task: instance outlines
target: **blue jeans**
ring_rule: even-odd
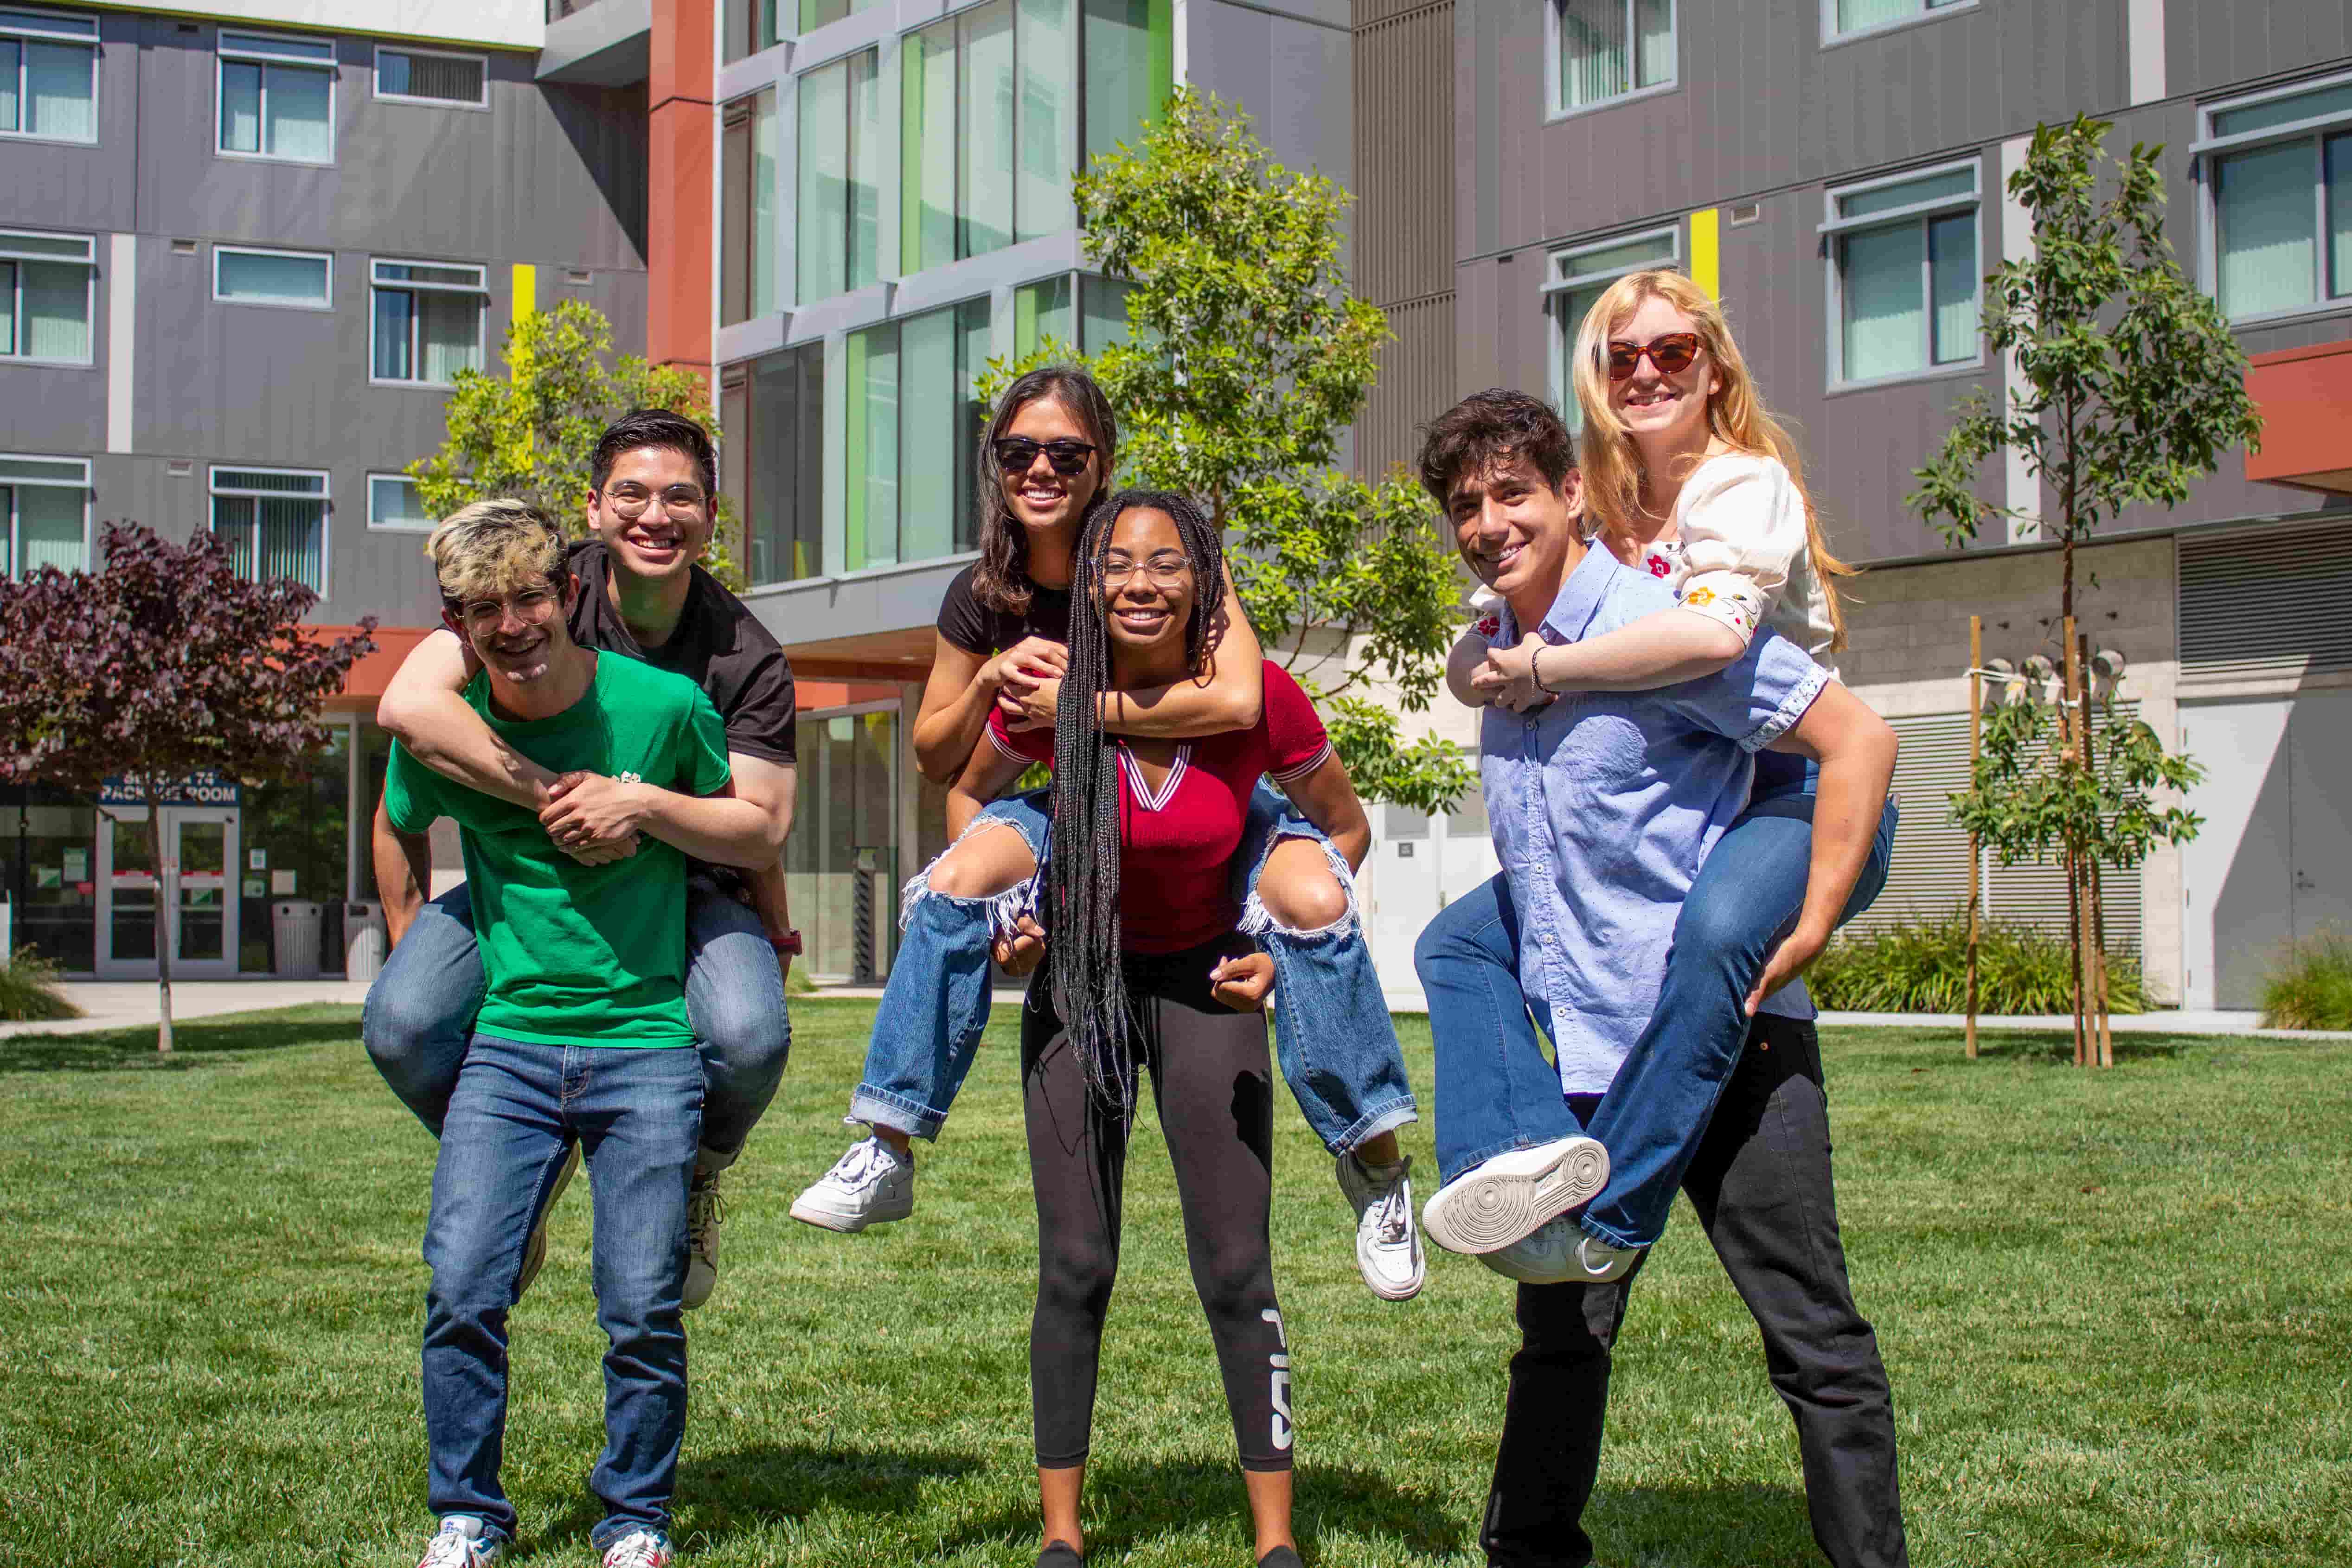
[[[775,1093],[786,1064],[791,1040],[781,967],[756,914],[702,878],[689,882],[687,913],[688,968],[684,993],[708,1087],[701,1163],[713,1170],[731,1164]],[[467,887],[464,883],[423,906],[366,997],[362,1023],[362,1042],[388,1085],[436,1137],[444,1135],[444,1121],[486,989]]]
[[[1657,1007],[1584,1129],[1609,1151],[1610,1178],[1580,1221],[1587,1233],[1621,1248],[1651,1246],[1662,1236],[1673,1200],[1739,1058],[1752,1022],[1741,1009],[1771,950],[1797,922],[1807,885],[1812,841],[1812,769],[1803,784],[1751,801],[1708,853],[1682,907]],[[1899,812],[1891,799],[1885,806],[1867,861],[1837,922],[1842,925],[1868,908],[1885,886]]]
[[[431,1272],[422,1356],[423,1399],[429,1446],[428,1490],[434,1514],[478,1517],[490,1534],[511,1539],[516,1516],[499,1484],[508,1386],[508,1321],[528,1239],[571,1143],[583,1145],[593,1206],[593,1282],[609,1347],[604,1358],[606,1445],[590,1481],[606,1513],[591,1536],[598,1551],[635,1529],[667,1531],[686,1412],[686,1345],[680,1303],[688,1260],[687,1199],[700,1127],[703,1070],[692,1051],[541,1045],[475,1035],[446,1107],[423,1254]]]
[[[1418,1116],[1401,1052],[1355,910],[1351,874],[1323,835],[1263,781],[1254,796],[1235,867],[1235,892],[1244,910],[1241,927],[1274,959],[1276,1052],[1283,1073],[1310,1126],[1334,1155]],[[932,892],[927,869],[908,883],[902,906],[902,938],[877,1013],[862,1079],[851,1100],[851,1118],[935,1139],[968,1072],[991,1009],[989,946],[993,930],[1022,907],[1032,890],[1024,886],[991,898],[961,898]],[[1274,844],[1285,837],[1310,837],[1323,843],[1349,905],[1342,919],[1318,931],[1293,931],[1275,921],[1258,895],[1258,881]],[[1049,793],[1040,790],[992,803],[968,831],[1000,823],[1017,831],[1040,861],[1048,852]]]

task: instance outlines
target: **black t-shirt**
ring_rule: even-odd
[[[1052,589],[1033,585],[1028,610],[1021,614],[990,609],[980,601],[972,587],[977,567],[968,566],[953,579],[942,601],[937,622],[938,632],[952,645],[983,658],[1010,648],[1028,635],[1067,643],[1071,599],[1069,589]]]
[[[608,550],[599,539],[574,543],[567,557],[582,590],[569,622],[572,634],[583,646],[612,651],[690,678],[706,693],[724,721],[728,750],[780,765],[793,765],[796,753],[794,679],[780,644],[748,608],[700,567],[692,568],[690,593],[678,624],[667,644],[648,651],[638,643],[608,595]]]

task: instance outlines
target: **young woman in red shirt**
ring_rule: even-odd
[[[1265,664],[1263,712],[1250,727],[1186,741],[1107,735],[1097,696],[1192,679],[1203,669],[1226,583],[1218,532],[1188,499],[1163,492],[1125,491],[1095,512],[1076,551],[1066,673],[1053,730],[1009,730],[1000,713],[950,793],[950,826],[969,821],[1031,762],[1053,763],[1053,839],[1041,878],[1045,968],[1030,984],[1022,1032],[1025,1116],[1040,1236],[1039,1291],[1031,1338],[1033,1401],[1044,1526],[1040,1568],[1078,1568],[1083,1546],[1078,1516],[1102,1330],[1117,1270],[1124,1166],[1135,1106],[1147,1073],[1176,1176],[1193,1278],[1215,1344],[1248,1493],[1259,1568],[1297,1568],[1291,1525],[1289,1354],[1273,1283],[1269,1243],[1272,1084],[1265,1017],[1247,994],[1247,977],[1270,962],[1246,934],[1233,874],[1254,792],[1268,778],[1352,862],[1369,846],[1370,823],[1308,699],[1282,668]],[[1002,960],[1035,965],[1038,954],[999,941]]]

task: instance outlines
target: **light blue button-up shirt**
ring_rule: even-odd
[[[1482,722],[1482,779],[1496,848],[1520,917],[1519,975],[1525,995],[1547,1004],[1564,1093],[1603,1092],[1656,1008],[1678,912],[1706,852],[1749,800],[1755,752],[1797,723],[1831,677],[1787,640],[1760,631],[1745,654],[1716,675],[1651,691],[1572,694],[1531,715],[1490,707]],[[1675,603],[1673,592],[1593,547],[1570,575],[1538,632],[1550,643],[1598,636]],[[1767,1010],[1811,1016],[1801,983],[1775,994]],[[1521,634],[1506,606],[1495,644],[1516,645]]]

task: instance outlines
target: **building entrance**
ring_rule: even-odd
[[[236,808],[170,806],[159,810],[156,838],[163,852],[160,868],[150,842],[146,808],[105,806],[98,811],[95,971],[101,979],[156,978],[159,904],[164,915],[160,937],[169,945],[174,978],[232,977],[238,968],[240,905],[237,884],[241,812]]]

